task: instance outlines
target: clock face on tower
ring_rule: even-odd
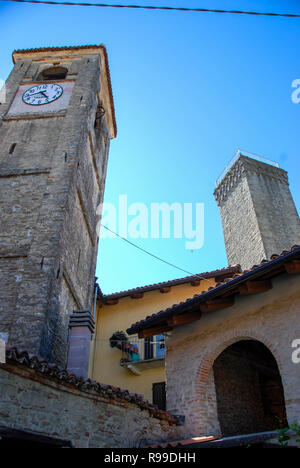
[[[43,84],[41,85],[36,85],[27,89],[23,94],[22,98],[24,103],[30,105],[36,106],[43,105],[50,103],[60,98],[63,93],[63,89],[60,85],[56,84]]]

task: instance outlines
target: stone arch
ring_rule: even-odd
[[[52,66],[42,70],[38,77],[38,81],[45,81],[58,80],[65,79],[67,75],[68,71],[68,69],[62,66]]]
[[[282,379],[283,387],[285,389],[284,372],[278,350],[271,341],[266,338],[264,334],[256,330],[243,330],[243,331],[227,333],[222,336],[222,341],[214,349],[207,352],[202,358],[197,370],[196,377],[196,392],[197,396],[200,401],[205,401],[205,399],[207,388],[207,382],[214,363],[218,356],[227,348],[238,341],[249,340],[255,340],[260,342],[266,346],[275,358]]]
[[[216,388],[214,372],[214,364],[217,359],[222,353],[233,345],[241,342],[248,341],[257,342],[264,346],[272,356],[278,369],[278,378],[281,379],[282,386],[283,406],[285,415],[288,411],[285,395],[286,391],[286,382],[284,370],[279,352],[278,344],[272,342],[265,336],[263,332],[259,330],[243,329],[238,330],[229,330],[223,334],[214,347],[209,349],[202,357],[197,369],[196,373],[194,401],[198,401],[198,417],[196,417],[195,425],[199,433],[212,434],[221,434],[222,430],[220,423],[218,411],[217,392],[218,386]]]

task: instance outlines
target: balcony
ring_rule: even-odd
[[[129,337],[128,342],[122,343],[122,356],[119,364],[124,368],[126,368],[135,375],[141,375],[142,371],[149,369],[161,368],[165,366],[165,351],[166,353],[165,339],[164,335],[156,335],[152,337],[144,339],[139,339],[137,336]]]

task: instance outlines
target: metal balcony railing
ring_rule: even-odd
[[[165,358],[165,354],[166,348],[164,335],[158,335],[148,338],[140,339],[136,336],[131,336],[128,341],[129,342],[122,343],[122,352],[121,363],[132,362],[136,362],[147,361]]]
[[[220,175],[216,180],[216,187],[218,186],[229,170],[234,164],[240,156],[245,156],[258,161],[271,165],[278,168],[280,167],[278,163],[269,159],[263,157],[240,149],[239,148],[233,157],[226,166],[225,168]]]

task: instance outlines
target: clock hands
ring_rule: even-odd
[[[23,100],[26,104],[38,106],[39,105],[47,104],[59,98],[63,93],[63,88],[56,84],[54,85],[49,85],[35,86],[27,90],[23,95]]]
[[[35,95],[40,94],[44,95],[44,97],[48,98],[48,95],[44,92],[46,91],[38,91],[34,93],[30,93],[30,96],[34,96]]]

